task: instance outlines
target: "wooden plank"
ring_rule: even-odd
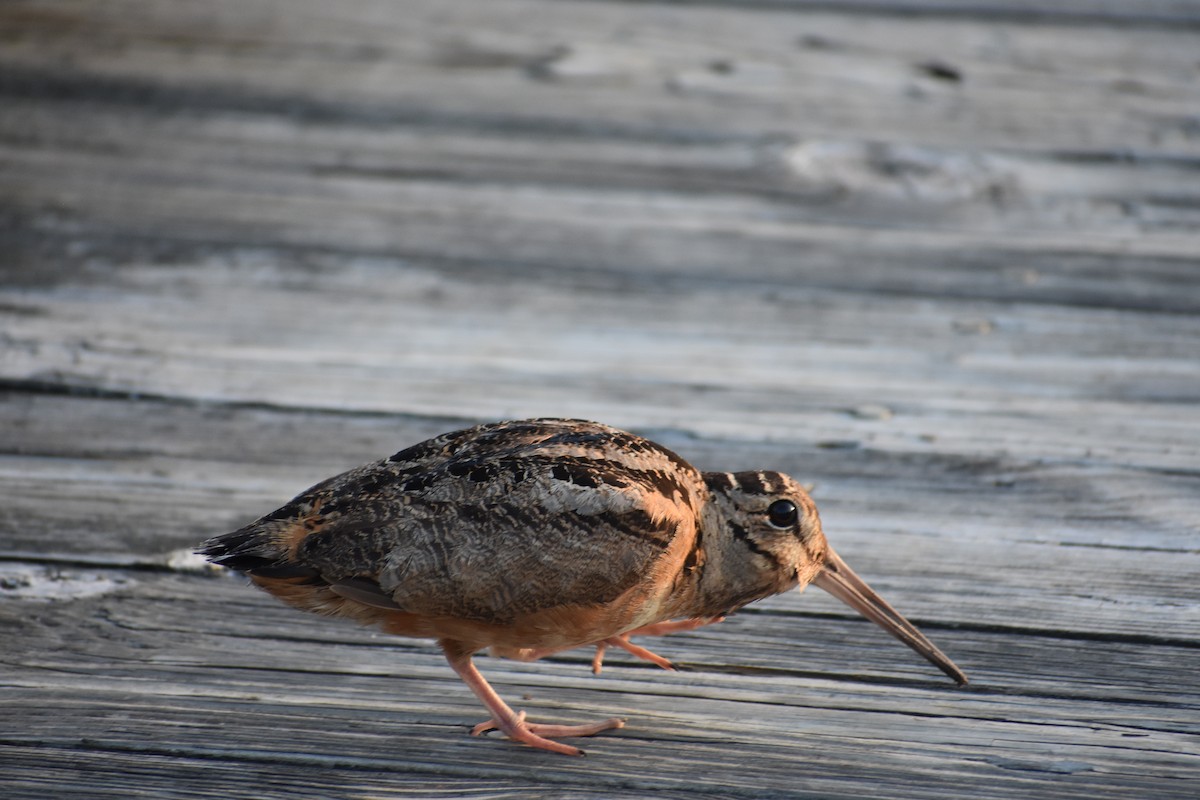
[[[169,229],[194,240],[264,238],[305,245],[362,246],[466,258],[490,258],[498,248],[529,261],[564,240],[578,253],[612,252],[614,260],[686,264],[707,253],[711,269],[745,260],[746,251],[723,240],[750,234],[790,268],[797,245],[815,249],[840,268],[862,260],[824,251],[845,240],[844,226],[875,230],[876,254],[915,248],[996,250],[994,261],[1046,248],[1074,260],[1114,251],[1185,260],[1195,250],[1191,237],[1180,234],[1197,216],[1187,113],[1173,133],[1159,128],[1136,147],[1121,126],[1094,116],[1112,110],[1122,121],[1163,118],[1161,113],[1120,107],[1126,96],[1158,95],[1142,80],[1173,81],[1186,110],[1196,103],[1187,31],[1103,31],[1122,38],[1123,74],[1111,76],[1114,46],[1092,30],[1077,40],[1052,24],[1005,31],[1004,47],[1031,37],[1039,49],[1025,54],[943,30],[941,22],[919,18],[869,25],[833,14],[830,23],[870,42],[817,49],[862,71],[870,53],[887,53],[877,76],[812,103],[773,97],[730,115],[725,109],[743,93],[763,94],[761,64],[729,86],[700,90],[693,99],[709,116],[663,106],[677,99],[659,83],[621,85],[621,92],[570,79],[546,82],[528,74],[521,47],[553,51],[562,44],[513,43],[509,14],[529,13],[574,35],[587,28],[606,46],[603,30],[636,14],[644,26],[611,57],[617,62],[661,59],[675,46],[721,47],[725,38],[778,51],[778,83],[789,88],[835,84],[841,71],[797,61],[795,42],[779,42],[773,19],[705,8],[648,14],[626,8],[599,21],[604,5],[505,6],[488,20],[474,20],[475,45],[444,31],[433,7],[413,6],[409,24],[429,27],[430,55],[376,25],[383,8],[367,2],[338,27],[311,25],[295,5],[279,20],[263,6],[251,26],[260,38],[247,41],[246,20],[232,10],[203,22],[204,37],[188,39],[191,55],[174,64],[159,42],[176,40],[200,23],[175,13],[89,8],[88,26],[64,24],[75,12],[17,13],[13,25],[24,45],[6,50],[10,108],[5,169],[16,205],[40,223],[136,227],[139,233]],[[961,40],[989,64],[1022,63],[1037,79],[1027,89],[1087,131],[1117,139],[1080,151],[1080,130],[1056,149],[1039,131],[1017,130],[1019,144],[989,143],[980,135],[1008,131],[1043,118],[1005,88],[971,80],[953,86],[975,100],[956,99],[952,116],[970,129],[965,141],[941,141],[951,125],[918,113],[911,133],[895,128],[907,116],[881,104],[903,94],[892,61],[919,57],[891,51],[931,40],[942,54]],[[632,131],[599,123],[577,104],[599,90],[607,102],[644,94],[657,122]],[[443,104],[469,98],[475,116],[390,112],[397,86],[415,80],[427,93],[434,78],[455,82],[437,95]],[[367,52],[371,73],[404,65],[383,96],[340,59],[346,37],[382,37],[394,48]],[[122,60],[152,59],[162,68],[153,86],[112,73],[113,49],[102,49],[95,65],[81,55],[109,38],[122,45]],[[812,129],[821,112],[847,109],[846,98],[864,98],[869,120]],[[750,26],[743,37],[664,35],[656,28]],[[514,107],[535,108],[550,93],[557,120],[533,117],[514,139]],[[603,217],[624,231],[624,249],[590,228],[599,202]],[[80,67],[72,77],[44,69],[58,47],[69,50]],[[769,136],[696,134],[731,122],[771,129]],[[742,56],[718,53],[684,55],[685,65],[741,63]],[[964,241],[961,229],[913,234],[902,229],[931,222],[976,228]],[[711,199],[642,197],[648,189],[719,193]],[[321,91],[338,96],[324,110],[288,115]],[[188,88],[200,74],[197,61],[220,73],[217,88]],[[1036,263],[1016,272],[1041,277],[1041,296],[1057,282]],[[504,96],[506,112],[480,116],[481,102]],[[1019,108],[1021,122],[1005,125],[985,115]],[[1074,235],[1083,224],[1098,233],[1093,248]],[[319,214],[325,221],[316,242],[306,218]],[[1080,83],[1095,80],[1104,102],[1080,90]],[[174,185],[170,203],[147,186]],[[58,99],[49,124],[40,98]],[[362,116],[344,103],[364,92]],[[307,80],[314,71],[348,90]],[[324,47],[307,41],[314,35],[335,39]],[[803,116],[781,124],[780,109]],[[497,212],[510,216],[503,225],[488,224]],[[891,131],[888,143],[875,141],[881,127]],[[738,202],[741,193],[774,201]],[[288,47],[303,24],[302,46]],[[539,230],[563,225],[561,238]],[[728,83],[735,68],[712,76]],[[661,65],[669,85],[673,64]],[[89,121],[72,125],[72,112]],[[681,205],[691,213],[664,213]]]
[[[1054,242],[1053,232],[1086,226],[1108,241],[1114,233],[1179,233],[1195,216],[1194,162],[1184,159],[1135,158],[1118,152],[1090,156],[918,143],[880,143],[842,138],[797,137],[770,145],[737,140],[681,145],[647,136],[613,139],[532,133],[517,139],[503,131],[434,126],[434,143],[428,126],[404,122],[382,127],[335,120],[315,126],[280,120],[268,114],[219,108],[203,115],[185,106],[162,109],[78,102],[52,108],[17,95],[0,127],[9,182],[23,179],[21,196],[29,206],[56,204],[61,214],[67,189],[107,179],[118,168],[124,178],[109,187],[122,206],[137,204],[154,217],[179,212],[177,207],[157,208],[133,190],[186,173],[197,198],[216,192],[227,193],[237,209],[199,206],[197,223],[215,224],[221,217],[259,219],[262,226],[287,222],[278,212],[300,202],[382,213],[371,197],[387,200],[395,218],[416,230],[450,211],[480,213],[459,198],[470,194],[477,204],[498,193],[521,205],[506,210],[521,223],[520,207],[546,205],[547,223],[578,221],[580,205],[604,203],[611,213],[626,213],[639,229],[666,228],[682,214],[703,215],[710,225],[732,226],[740,215],[753,218],[762,230],[765,215],[790,224],[775,228],[822,242],[822,226],[893,229],[937,222],[945,238],[970,230],[995,246],[1020,244],[986,237],[1000,228],[1021,227],[1041,241]],[[269,195],[281,206],[266,208],[251,201]],[[78,209],[87,215],[115,211],[99,205]],[[345,209],[331,219],[351,224]],[[296,199],[291,193],[302,186],[308,196]],[[195,176],[199,162],[210,168]]]
[[[74,286],[13,296],[22,310],[6,319],[13,343],[0,366],[8,377],[157,393],[286,404],[299,395],[314,406],[480,417],[537,415],[549,409],[568,416],[605,417],[620,425],[635,419],[712,434],[804,437],[810,441],[855,440],[875,447],[981,452],[1076,460],[1110,447],[1127,463],[1162,469],[1187,469],[1196,463],[1200,442],[1176,434],[1197,418],[1193,398],[1200,364],[1183,356],[1200,342],[1200,318],[1051,307],[989,308],[965,301],[875,297],[865,307],[858,297],[805,291],[797,281],[795,306],[757,287],[704,282],[669,302],[658,292],[588,296],[588,320],[578,320],[579,297],[569,285],[519,284],[359,263],[333,271],[338,280],[283,283],[285,273],[207,266],[123,268],[122,291]],[[321,325],[295,330],[293,304],[299,287],[338,298],[321,304]],[[1115,347],[1141,356],[1129,359],[1097,345],[1114,326],[1127,333]],[[847,413],[862,404],[882,404],[897,413],[883,420]],[[956,326],[973,320],[993,327],[980,336]],[[1131,412],[1144,421],[1137,438],[1126,435]],[[623,402],[628,386],[638,386],[640,405]],[[107,307],[94,319],[87,309]]]
[[[792,131],[841,136],[889,131],[889,137],[995,144],[1035,141],[1068,148],[1196,148],[1188,132],[1196,95],[1191,27],[1075,26],[1043,19],[1032,25],[997,22],[981,33],[978,21],[918,16],[871,16],[763,10],[751,15],[732,7],[505,1],[470,5],[469,18],[443,12],[441,2],[407,3],[401,20],[388,3],[374,0],[347,3],[337,20],[330,20],[319,3],[259,4],[217,3],[191,13],[143,0],[120,4],[42,3],[42,13],[16,12],[5,61],[10,68],[47,68],[51,79],[85,70],[114,83],[76,84],[64,93],[114,94],[137,102],[162,102],[173,93],[148,89],[145,77],[122,84],[130,72],[153,76],[151,85],[176,87],[193,104],[229,103],[317,117],[357,115],[367,121],[411,117],[479,125],[497,117],[524,119],[527,127],[624,132],[662,121],[682,139],[699,130],[737,136]],[[934,77],[919,66],[932,60],[949,63],[967,79],[955,82]],[[39,80],[26,77],[16,84],[40,92]],[[538,19],[538,26],[513,26],[513,19]],[[66,55],[72,68],[57,67]]]

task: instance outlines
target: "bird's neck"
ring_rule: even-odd
[[[749,603],[793,588],[796,584],[793,574],[752,549],[743,537],[737,536],[736,523],[711,504],[702,514],[695,547],[679,573],[672,595],[676,609],[672,617],[700,617],[727,614]]]

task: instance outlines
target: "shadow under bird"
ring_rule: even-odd
[[[493,423],[447,433],[317,484],[277,510],[239,530],[204,542],[199,552],[215,563],[247,573],[256,585],[296,608],[377,625],[395,635],[436,638],[451,666],[492,715],[471,731],[477,735],[493,728],[530,746],[576,756],[583,751],[554,740],[623,727],[621,718],[571,726],[529,723],[499,697],[472,663],[472,655],[487,648],[494,655],[528,661],[578,646],[596,646],[593,670],[599,671],[605,647],[616,646],[670,670],[671,662],[631,642],[629,637],[660,635],[704,626],[751,602],[813,583],[859,611],[963,685],[968,679],[936,646],[864,583],[827,544],[813,500],[791,477],[777,472],[701,472],[664,447],[628,432],[581,420],[537,419]]]

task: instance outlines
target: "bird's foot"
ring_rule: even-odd
[[[629,641],[629,636],[660,636],[694,629],[723,621],[724,615],[707,617],[657,623],[641,627],[596,643],[596,651],[592,661],[592,670],[594,674],[601,674],[604,654],[608,646],[619,646],[639,658],[649,661],[666,670],[676,671],[677,669],[669,660]]]
[[[620,647],[635,656],[652,663],[664,669],[672,671],[678,670],[673,663],[647,649],[628,641],[628,633],[617,636],[611,637],[596,644],[596,651],[592,661],[592,672],[599,675],[602,670],[602,663],[604,654],[608,645]]]
[[[591,736],[604,731],[622,728],[626,722],[621,718],[613,718],[589,724],[575,725],[562,725],[529,723],[525,722],[525,711],[516,713],[514,720],[501,720],[491,719],[477,725],[470,731],[473,736],[479,736],[491,730],[500,730],[511,739],[534,747],[568,755],[585,755],[582,750],[543,737],[578,737]]]

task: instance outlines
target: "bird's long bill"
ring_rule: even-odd
[[[811,582],[846,603],[931,662],[960,685],[965,685],[968,681],[964,673],[913,625],[877,594],[834,552],[830,549],[822,572]]]

